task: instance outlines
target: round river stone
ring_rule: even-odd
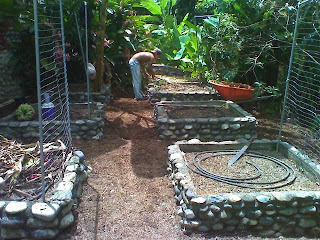
[[[53,203],[54,204],[42,203],[34,203],[32,207],[32,214],[37,218],[46,221],[52,221],[55,217],[60,209],[60,205]]]
[[[6,213],[9,214],[15,214],[23,212],[27,209],[27,203],[25,202],[17,202],[13,201],[9,203],[5,208]]]

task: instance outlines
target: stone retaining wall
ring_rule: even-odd
[[[54,239],[60,232],[74,223],[75,219],[73,212],[78,206],[78,200],[82,193],[82,185],[87,179],[88,174],[86,164],[83,153],[77,150],[67,163],[66,161],[66,165],[63,179],[55,185],[52,195],[48,197],[48,201],[44,202],[30,201],[0,201],[1,220],[0,221],[1,235],[2,239],[23,239],[27,238],[38,239]]]
[[[104,85],[101,91],[102,92],[91,92],[92,100],[94,102],[100,102],[104,104],[109,105],[113,100],[113,98],[111,90],[111,85]],[[88,101],[88,96],[87,92],[69,92],[69,98],[71,103],[87,103]],[[72,89],[72,85],[71,84],[70,89]],[[83,84],[78,85],[81,86],[83,86]]]
[[[188,169],[184,161],[184,152],[196,152],[212,150],[240,149],[246,141],[240,142],[211,142],[203,143],[196,139],[188,141],[182,141],[168,147],[169,161],[169,165],[168,169],[173,186],[176,200],[179,206],[177,212],[181,219],[180,223],[183,229],[187,232],[199,231],[204,232],[212,231],[217,232],[223,232],[246,231],[251,234],[257,235],[262,237],[297,236],[320,237],[320,191],[297,191],[275,192],[235,193],[225,193],[210,195],[198,195],[194,186]],[[307,166],[304,170],[310,170],[309,174],[315,177],[318,182],[320,178],[320,165],[311,160],[289,144],[281,142],[279,149],[281,153],[293,160],[300,166]],[[262,140],[256,140],[250,145],[250,149],[255,150],[275,150],[276,145],[276,141]]]
[[[230,101],[217,100],[205,102],[203,101],[195,102],[161,102],[155,105],[154,109],[156,125],[161,139],[179,139],[177,140],[197,138],[203,140],[215,140],[219,141],[224,140],[233,140],[242,138],[249,139],[256,136],[256,120],[252,115],[245,111],[240,106]],[[203,105],[210,106],[210,105],[222,108],[228,108],[234,112],[234,117],[208,118],[186,118],[174,119],[170,118],[164,108],[173,104],[178,105],[183,105],[187,104],[201,107]]]
[[[217,100],[222,99],[213,88],[207,91],[199,92],[172,92],[160,91],[154,86],[148,88],[148,99],[150,104],[154,104],[161,101],[202,101]],[[158,64],[153,64],[153,71],[157,74],[165,75],[170,76],[188,76],[192,73],[188,72],[184,72],[183,70],[170,66]],[[180,84],[195,84],[191,83],[186,82]]]
[[[153,64],[152,66],[155,74],[165,75],[174,76],[188,76],[192,73],[189,72],[186,72],[178,68],[166,65],[160,64]]]
[[[100,103],[93,103],[92,107],[94,110],[90,120],[87,119],[75,120],[70,121],[70,127],[71,133],[73,138],[78,139],[99,139],[103,138],[104,134],[105,121],[105,105]],[[39,121],[19,121],[15,120],[15,114],[11,114],[11,115],[5,118],[0,119],[0,133],[4,136],[9,139],[16,139],[24,143],[28,143],[36,141],[39,139]],[[54,129],[58,126],[64,124],[60,121],[54,121],[54,120],[47,123],[44,121],[47,129]],[[59,132],[49,132],[46,134],[55,134],[59,135]],[[78,104],[70,104],[71,108],[74,105],[80,105]],[[82,104],[85,106],[87,104]]]
[[[154,104],[161,101],[203,101],[220,100],[221,98],[215,91],[201,92],[182,92],[184,91],[178,92],[174,92],[158,91],[157,88],[149,88],[147,94],[149,103],[153,105]]]

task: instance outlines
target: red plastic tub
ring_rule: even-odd
[[[222,81],[218,83],[217,83],[213,81],[209,81],[218,92],[225,100],[238,101],[245,100],[249,100],[253,98],[253,94],[254,88],[248,85],[240,83],[226,82]]]

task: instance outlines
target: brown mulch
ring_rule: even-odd
[[[93,172],[89,175],[88,184],[84,186],[84,190],[79,207],[76,211],[76,225],[57,238],[59,240],[86,240],[97,239],[101,240],[110,239],[164,240],[189,239],[193,240],[218,239],[261,239],[241,233],[234,233],[230,235],[220,235],[194,234],[190,236],[184,235],[179,225],[179,219],[175,212],[177,208],[173,195],[173,191],[167,173],[167,147],[171,142],[159,139],[153,118],[153,108],[145,101],[138,101],[126,98],[120,98],[115,101],[113,105],[107,108],[107,116],[108,120],[105,132],[105,138],[98,141],[75,141],[74,145],[84,152],[89,166],[93,167]],[[270,135],[276,136],[278,128],[269,130]]]
[[[280,153],[273,151],[258,151],[256,152],[265,156],[270,156],[278,159],[294,169],[297,177],[293,183],[290,182],[294,179],[292,173],[287,180],[275,184],[251,185],[251,187],[255,187],[257,189],[247,188],[242,188],[205,178],[191,171],[190,174],[195,187],[198,194],[205,194],[234,193],[255,192],[266,191],[270,192],[275,191],[311,191],[320,190],[319,185],[306,177],[300,167],[295,164],[295,162],[286,158]],[[257,183],[277,181],[283,178],[287,173],[284,168],[273,162],[260,158],[247,156],[243,156],[231,166],[227,166],[228,162],[232,159],[233,155],[223,155],[212,157],[213,156],[207,153],[206,154],[202,154],[196,159],[207,158],[207,159],[201,162],[201,166],[211,173],[231,178],[240,179],[257,176],[258,172],[252,165],[246,164],[246,161],[253,163],[262,171],[262,175],[257,179],[253,180],[253,182]],[[192,159],[196,153],[186,153],[186,158],[190,166],[192,166]],[[268,187],[276,187],[278,186],[283,186],[283,187],[268,189],[261,189]],[[289,184],[284,186],[284,184]]]
[[[164,80],[171,83],[184,83],[193,82],[196,80],[194,79],[189,78],[191,77],[183,76],[173,76],[158,74],[154,76],[156,77],[155,78],[159,80]]]
[[[186,77],[169,76],[163,75],[156,75],[156,79],[151,81],[150,83],[157,87],[159,91],[170,92],[215,92],[215,90],[206,85],[200,83],[191,79],[186,79]]]
[[[72,106],[70,109],[70,119],[74,121],[79,120],[89,119],[88,118],[88,107],[87,105],[84,105],[80,106]],[[93,107],[91,107],[91,115],[93,112]]]
[[[232,111],[232,110],[219,107],[204,107],[194,106],[190,107],[190,106],[186,107],[174,106],[175,107],[167,106],[165,108],[169,118],[174,118],[178,119],[183,118],[211,118],[232,117],[238,117],[235,112]]]

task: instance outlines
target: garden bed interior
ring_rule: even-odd
[[[179,139],[177,140],[197,138],[203,140],[233,140],[242,138],[249,139],[256,136],[256,120],[252,115],[245,111],[239,106],[231,101],[217,100],[211,101],[195,101],[191,102],[173,101],[164,101],[157,103],[154,107],[154,111],[156,123],[161,139]]]
[[[70,84],[69,97],[71,103],[87,103],[88,101],[87,85],[84,83],[82,84]],[[91,90],[90,95],[91,93],[91,101],[96,102],[100,102],[107,105],[111,103],[113,100],[113,98],[111,90],[111,85],[109,84],[103,86],[100,92],[96,92]]]
[[[82,187],[87,178],[88,174],[86,164],[82,151],[76,151],[69,154],[67,159],[61,159],[64,161],[58,169],[62,177],[55,179],[51,189],[46,193],[45,202],[39,201],[40,195],[35,199],[24,194],[19,193],[19,200],[16,196],[6,197],[2,197],[0,200],[1,222],[0,220],[1,239],[53,239],[63,230],[71,225],[75,222],[75,217],[73,212],[78,206],[78,201],[82,193]],[[28,170],[23,167],[19,181],[23,181]],[[23,189],[22,193],[27,191],[21,186],[16,186],[16,189]],[[48,180],[48,176],[46,176],[46,183]],[[2,181],[1,188],[4,188]],[[1,196],[3,189],[1,189]]]
[[[100,103],[95,102],[90,104],[91,113],[90,120],[88,117],[88,105],[84,103],[70,104],[70,124],[71,124],[70,128],[72,136],[77,139],[99,139],[103,137],[104,131],[105,109],[105,105]],[[17,121],[15,111],[7,116],[0,119],[0,133],[7,138],[12,139],[16,139],[24,143],[28,143],[36,141],[39,139],[39,123],[35,115],[34,120],[28,121]],[[48,134],[54,134],[58,135],[61,133],[56,129],[60,129],[59,126],[63,125],[63,120],[56,119],[54,120],[44,121],[44,128],[56,130],[54,133],[45,131]],[[37,113],[37,104],[31,104],[36,111]]]
[[[155,80],[148,84],[148,98],[150,103],[154,104],[161,101],[198,101],[217,100],[222,98],[217,94],[214,88],[206,84],[202,83],[198,81],[194,81],[184,76],[174,75],[176,76],[168,75],[157,75]]]
[[[249,141],[202,142],[196,138],[188,141],[181,141],[168,147],[169,151],[169,172],[174,187],[175,197],[179,206],[177,213],[182,217],[181,225],[187,232],[198,231],[225,231],[229,232],[242,231],[263,237],[298,236],[320,237],[320,189],[318,183],[320,179],[320,166],[288,143],[280,142],[278,152],[276,151],[277,141],[263,140],[255,140],[249,147],[249,152],[256,152],[260,155],[245,155],[232,165],[226,166],[230,159]],[[252,189],[231,185],[220,181],[222,176],[236,179],[253,177],[258,172],[250,163],[256,164],[262,173],[261,177],[254,180],[255,184],[242,185],[242,186],[256,187]],[[203,168],[219,176],[216,180],[206,178],[193,172],[190,168],[194,168],[190,161],[196,156],[196,163],[199,159]],[[293,169],[288,178],[282,178],[286,175],[285,170],[266,158],[256,157],[262,155],[278,159]],[[271,181],[275,182],[272,184],[260,184]],[[249,160],[249,164],[244,162]]]

